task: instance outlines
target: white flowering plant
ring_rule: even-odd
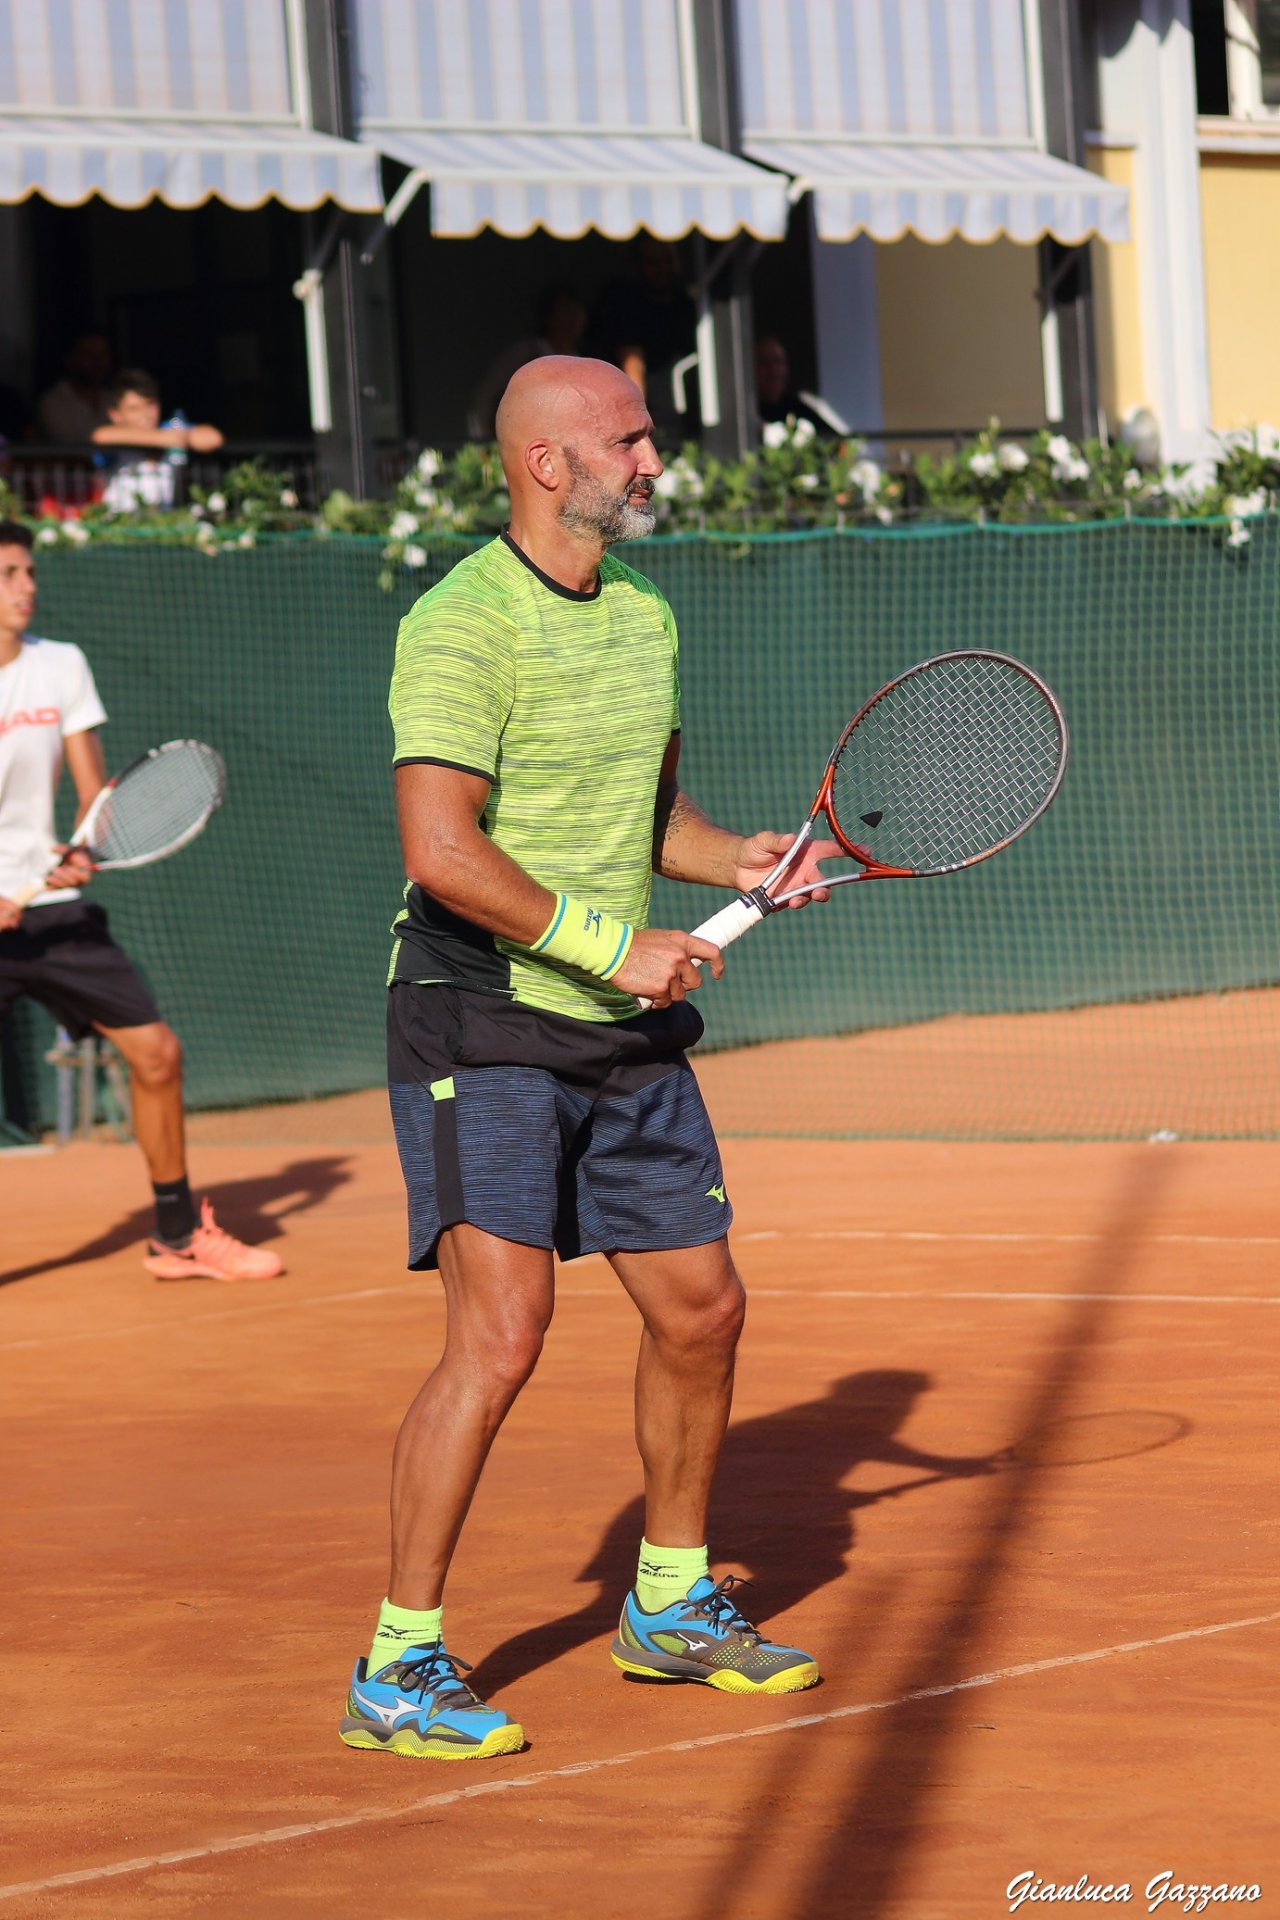
[[[860,440],[827,435],[802,418],[766,424],[760,447],[739,460],[724,459],[691,442],[668,453],[654,493],[658,534],[723,533],[738,534],[976,519],[1019,524],[1123,518],[1214,519],[1226,547],[1246,550],[1257,518],[1280,504],[1280,431],[1266,423],[1220,436],[1216,458],[1162,469],[1144,466],[1124,443],[1076,442],[1058,431],[1006,438],[996,420],[967,443],[945,453],[895,450],[891,464],[874,456]],[[433,543],[490,536],[509,519],[510,503],[496,446],[468,445],[449,452],[429,447],[410,458],[390,500],[364,501],[333,491],[314,514],[300,508],[292,476],[254,460],[232,467],[208,490],[193,484],[187,508],[112,514],[99,505],[47,514],[38,527],[42,547],[148,536],[164,544],[185,544],[211,556],[255,544],[261,536],[304,532],[371,536],[380,540],[383,585],[427,568]],[[0,513],[18,511],[0,473]]]

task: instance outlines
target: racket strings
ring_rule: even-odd
[[[936,661],[896,683],[854,726],[834,766],[830,809],[846,838],[866,848],[878,862],[919,872],[947,871],[966,864],[1004,843],[1031,820],[1051,796],[1062,766],[1065,739],[1058,715],[1037,682],[1011,663],[980,654]]]
[[[177,846],[194,833],[221,800],[225,777],[221,760],[214,750],[197,742],[185,742],[153,752],[126,773],[106,799],[90,834],[91,849],[100,864],[125,865],[153,858]]]

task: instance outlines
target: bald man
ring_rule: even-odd
[[[603,1253],[642,1319],[635,1401],[647,1506],[635,1588],[626,1598],[611,1657],[622,1671],[750,1694],[795,1692],[820,1677],[808,1654],[766,1641],[709,1573],[706,1508],[727,1419],[744,1296],[725,1238],[732,1216],[715,1139],[686,1055],[703,1028],[686,997],[724,964],[707,941],[647,925],[652,873],[747,892],[769,871],[792,837],[764,831],[745,837],[714,826],[681,789],[676,623],[660,592],[607,550],[653,530],[653,485],[662,470],[641,390],[620,369],[599,361],[548,355],[519,369],[502,399],[496,424],[512,504],[509,530],[455,567],[402,621],[391,691],[397,795],[406,880],[389,973],[389,1089],[409,1208],[410,1267],[440,1272],[448,1314],[444,1352],[407,1414],[394,1449],[391,1576],[369,1656],[356,1663],[340,1737],[351,1746],[438,1758],[486,1757],[519,1749],[523,1727],[473,1694],[443,1639],[442,1600],[447,1570],[493,1438],[536,1362],[554,1305],[553,1258]],[[807,853],[797,881],[816,881],[833,842]],[[531,1545],[515,1538],[508,1546],[514,1579]]]

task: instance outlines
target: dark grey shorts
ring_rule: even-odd
[[[16,999],[25,994],[38,1001],[78,1040],[95,1028],[120,1029],[157,1023],[162,1017],[147,986],[131,960],[110,936],[106,912],[95,902],[80,899],[28,909],[17,929],[0,933],[0,1021]]]
[[[409,1266],[434,1269],[440,1232],[462,1221],[516,1243],[554,1249],[564,1260],[595,1251],[676,1249],[722,1238],[732,1221],[715,1136],[684,1050],[702,1033],[697,1014],[683,1006],[616,1024],[581,1022],[465,990],[400,983],[389,994],[388,1048],[391,1107],[409,1204]]]

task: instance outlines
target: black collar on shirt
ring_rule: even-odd
[[[550,591],[568,600],[578,602],[591,602],[598,598],[602,589],[602,582],[598,574],[594,587],[587,592],[568,588],[552,578],[539,568],[510,536],[509,530],[503,529],[500,536],[501,540],[526,568]]]

